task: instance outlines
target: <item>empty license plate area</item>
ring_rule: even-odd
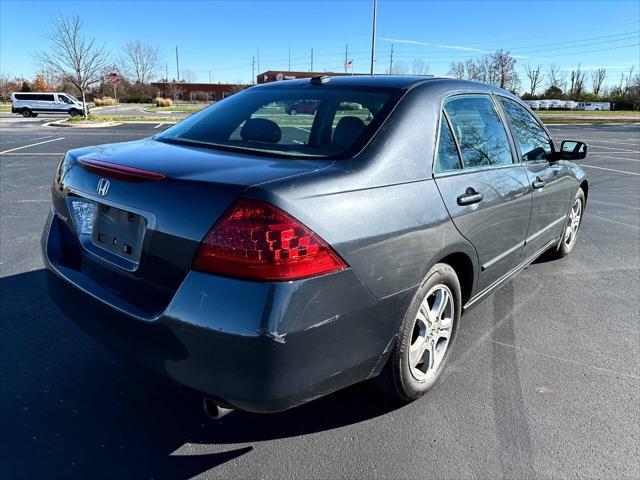
[[[146,221],[144,217],[135,213],[102,204],[96,204],[95,218],[91,235],[91,243],[121,258],[137,263],[140,258],[142,246],[146,225]]]

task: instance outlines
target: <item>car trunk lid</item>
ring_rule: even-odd
[[[74,266],[119,297],[127,300],[152,315],[162,310],[189,270],[198,246],[213,224],[245,188],[284,177],[312,172],[331,164],[325,160],[289,160],[248,155],[175,145],[148,140],[109,145],[70,153],[60,167],[54,189],[54,209],[64,218],[75,242],[77,252],[69,255]],[[91,228],[81,223],[88,218]]]

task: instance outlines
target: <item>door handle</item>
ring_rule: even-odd
[[[457,201],[458,205],[463,206],[479,203],[483,199],[483,195],[471,187],[469,187],[464,194],[457,197]]]
[[[545,182],[539,177],[535,177],[537,178],[532,182],[532,187],[535,189],[540,189],[544,187],[545,186]]]

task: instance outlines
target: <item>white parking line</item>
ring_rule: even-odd
[[[47,135],[47,136],[31,138],[5,142],[1,142],[0,145],[4,146],[10,144],[20,143],[26,141],[32,141],[45,139],[53,137],[53,135]]]
[[[636,159],[637,158],[629,158],[607,155],[599,154],[601,153],[589,152],[593,155],[599,157],[618,160],[624,160],[636,162],[640,162],[640,157]],[[615,153],[613,152],[606,152],[609,153]]]
[[[0,155],[2,155],[15,151],[43,144],[57,141],[65,139],[65,137],[62,137],[54,139],[35,143],[7,150],[0,152]]]
[[[633,150],[618,148],[602,146],[603,145],[599,145],[595,148],[601,149],[610,150],[620,151],[623,152],[640,153],[638,150]]]
[[[604,170],[620,173],[638,176],[640,176],[640,173],[631,172],[627,171],[620,170],[608,168],[595,166],[591,165],[581,164],[582,167]]]
[[[164,125],[164,123],[160,123],[153,128],[156,129]]]
[[[60,152],[50,152],[42,153],[44,152],[31,153],[27,153],[22,152],[18,153],[14,153],[4,154],[3,152],[3,156],[13,157],[16,156],[50,156],[63,155],[66,153]]]
[[[640,144],[640,143],[635,143],[625,142],[625,143],[617,141],[607,140],[595,139],[591,141],[594,143],[609,143],[622,145],[626,145],[639,146]]]
[[[294,128],[304,131],[308,133],[309,133],[312,131],[310,130],[302,127],[296,126]]]

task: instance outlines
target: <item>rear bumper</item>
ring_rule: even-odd
[[[380,300],[370,295],[351,270],[295,282],[260,283],[220,277],[200,272],[189,272],[164,311],[153,318],[145,318],[110,300],[109,293],[67,268],[56,245],[60,231],[68,227],[60,218],[50,215],[43,233],[42,244],[50,294],[57,305],[66,315],[93,337],[108,347],[173,380],[243,410],[258,412],[270,412],[284,410],[376,375],[383,366],[413,291],[408,291]]]

